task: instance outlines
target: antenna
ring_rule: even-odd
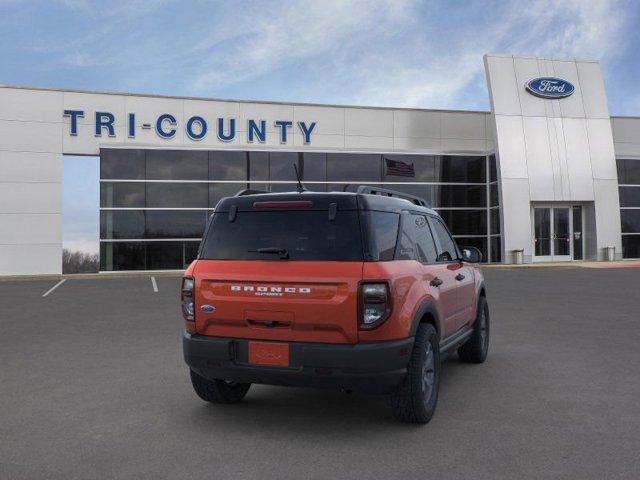
[[[300,193],[306,191],[306,188],[303,186],[298,168],[295,162],[293,165],[295,172],[297,180],[298,185],[297,186],[297,192]]]

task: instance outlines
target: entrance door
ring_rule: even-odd
[[[570,261],[574,259],[582,259],[582,208],[578,206],[542,206],[533,208],[534,257],[534,261]]]
[[[571,227],[570,208],[566,207],[552,208],[553,228],[552,261],[569,261],[572,259],[571,254]]]

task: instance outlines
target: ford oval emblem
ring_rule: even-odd
[[[214,306],[210,305],[203,305],[199,308],[201,308],[201,311],[209,313],[214,312],[216,310]]]
[[[570,82],[556,77],[541,77],[530,80],[525,86],[527,91],[534,95],[542,98],[555,99],[563,98],[569,96],[574,92],[575,88]]]

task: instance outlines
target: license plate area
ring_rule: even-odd
[[[255,365],[270,366],[289,367],[290,363],[290,351],[289,344],[280,342],[270,342],[248,341],[248,363]]]

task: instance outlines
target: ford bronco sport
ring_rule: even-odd
[[[186,326],[183,336],[184,355],[196,394],[206,401],[217,403],[234,403],[243,399],[252,383],[278,385],[328,387],[387,395],[388,404],[398,420],[424,424],[432,418],[437,402],[442,358],[455,351],[464,362],[483,363],[487,355],[489,338],[489,313],[482,273],[475,264],[482,260],[480,252],[474,247],[459,249],[439,215],[420,198],[373,187],[360,187],[356,193],[321,192],[261,193],[248,190],[220,201],[209,221],[197,258],[188,268],[182,281],[181,300]]]

